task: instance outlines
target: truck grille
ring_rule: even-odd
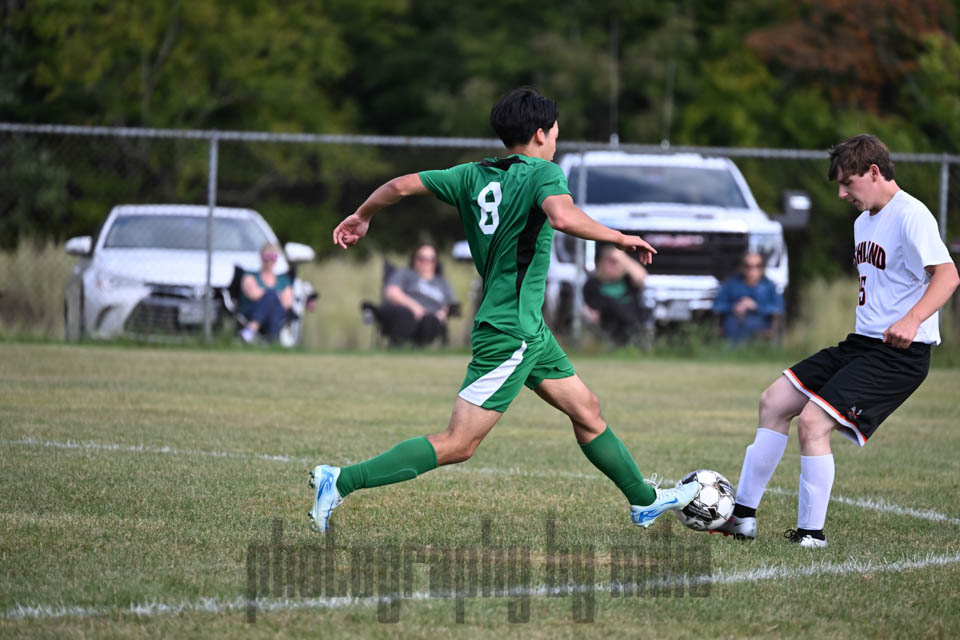
[[[736,272],[742,257],[748,247],[748,239],[746,234],[740,233],[661,232],[623,231],[627,234],[640,235],[659,251],[651,264],[646,266],[649,273],[660,275],[712,275],[722,281]]]

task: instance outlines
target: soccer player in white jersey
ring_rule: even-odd
[[[953,293],[960,279],[930,211],[921,202],[898,187],[888,149],[877,137],[859,134],[830,149],[829,180],[838,182],[838,196],[861,212],[855,223],[854,257],[859,274],[855,332],[834,347],[826,348],[788,369],[762,393],[759,405],[759,424],[754,442],[746,448],[733,517],[718,531],[742,540],[757,537],[756,509],[786,447],[790,423],[797,416],[797,433],[801,450],[797,526],[784,534],[791,542],[807,548],[825,547],[824,525],[835,472],[830,440],[835,429],[862,448],[880,424],[918,388],[928,373],[931,345],[939,344],[938,311]]]

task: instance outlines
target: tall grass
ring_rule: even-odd
[[[22,242],[16,251],[0,252],[0,335],[9,338],[60,339],[64,336],[63,293],[77,259],[66,254],[62,246],[51,241],[44,243]],[[311,349],[329,350],[370,348],[378,344],[374,327],[363,324],[360,309],[361,302],[367,300],[380,303],[384,256],[376,255],[367,260],[359,261],[346,254],[321,262],[301,266],[300,276],[310,282],[320,294],[317,310],[306,315],[304,323],[304,347]],[[461,347],[469,342],[469,316],[472,309],[470,293],[475,273],[472,265],[446,260],[444,272],[464,310],[464,316],[450,320],[450,346]],[[389,255],[388,259],[395,265],[405,265],[407,256]]]
[[[17,250],[10,252],[0,252],[0,336],[45,337],[63,336],[64,329],[63,312],[63,293],[75,260],[66,254],[62,247],[50,241],[42,243],[21,242]]]
[[[365,300],[380,303],[384,256],[377,255],[365,261],[359,261],[345,255],[305,266],[300,271],[301,277],[311,282],[320,295],[318,307],[304,322],[304,347],[326,350],[369,348],[380,344],[375,327],[363,324],[359,306]],[[452,318],[449,324],[450,347],[462,347],[469,342],[469,323],[472,312],[471,289],[475,274],[472,264],[446,260],[444,266],[444,276],[448,279],[464,311],[460,317]],[[405,265],[406,256],[390,255],[386,258],[394,265]]]
[[[796,308],[791,311],[792,317],[788,319],[789,328],[784,339],[784,347],[791,352],[808,353],[836,343],[855,329],[855,310],[853,306],[858,290],[857,280],[853,278],[844,278],[832,281],[815,280],[806,286],[799,297]]]
[[[365,300],[380,302],[384,256],[379,253],[361,261],[348,252],[320,262],[302,265],[300,276],[311,282],[320,295],[316,311],[307,315],[304,322],[304,347],[313,350],[371,349],[382,345],[374,327],[363,324],[359,305]],[[50,242],[39,244],[25,242],[14,252],[0,252],[0,334],[7,337],[58,339],[63,337],[63,292],[75,259],[67,255],[60,246]],[[782,349],[773,355],[800,357],[835,343],[854,330],[857,282],[854,277],[829,281],[817,280],[805,286],[789,319]],[[449,258],[444,261],[444,272],[463,308],[462,317],[451,319],[449,333],[451,348],[464,348],[468,343],[477,275],[471,263],[456,262]],[[941,312],[942,345],[934,351],[934,362],[940,366],[960,366],[960,327],[955,296]],[[656,353],[701,356],[707,351],[726,348],[711,343],[710,332],[693,332],[687,344],[668,343],[658,344]],[[588,351],[608,349],[587,334],[580,348]],[[408,257],[390,254],[385,257],[395,265],[404,265]],[[770,357],[770,348],[762,348],[755,353],[759,357]],[[742,351],[737,358],[751,355]]]

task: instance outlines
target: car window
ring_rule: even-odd
[[[587,166],[587,204],[653,203],[673,203],[714,206],[729,208],[746,208],[744,197],[730,172],[725,170],[683,167],[634,166]],[[568,184],[577,202],[577,190],[579,186],[579,167],[572,167],[568,179]]]
[[[207,218],[199,216],[161,215],[119,215],[109,230],[104,243],[104,248],[155,248],[185,250],[206,250],[206,240]],[[257,251],[268,240],[262,230],[252,219],[215,218],[213,222],[213,249],[224,251]]]

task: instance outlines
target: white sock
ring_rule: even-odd
[[[801,472],[799,480],[798,510],[797,529],[819,530],[823,529],[835,474],[834,458],[832,454],[820,456],[801,456]]]
[[[756,510],[760,502],[766,487],[784,453],[788,439],[787,435],[765,428],[758,428],[755,441],[746,448],[743,464],[737,487],[736,503]]]

